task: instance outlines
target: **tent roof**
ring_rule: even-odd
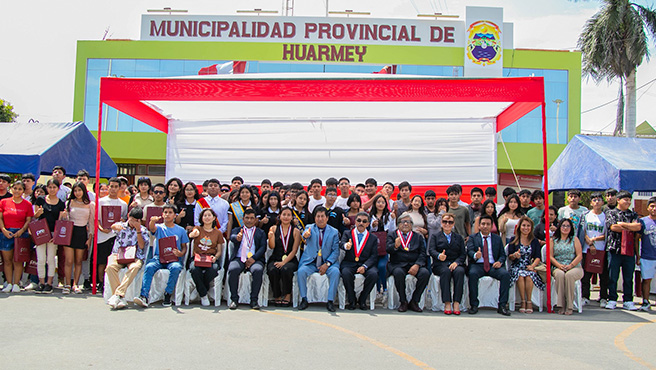
[[[497,132],[544,103],[544,81],[542,77],[490,78],[440,78],[421,76],[366,74],[253,74],[180,77],[176,78],[125,78],[101,77],[100,101],[145,123],[168,134],[168,119],[161,110],[148,102],[161,101],[263,101],[347,102],[351,101],[368,102],[502,102],[511,103],[497,118]]]
[[[648,121],[643,121],[636,129],[636,134],[639,135],[656,135],[656,130],[650,125]]]
[[[612,188],[630,191],[656,191],[656,148],[653,140],[621,137],[592,136],[576,135],[549,169],[550,191],[574,189],[597,190]]]
[[[69,175],[85,168],[91,176],[95,176],[96,149],[97,141],[84,124],[80,122],[73,123],[0,123],[0,132],[4,132],[0,139],[0,172],[24,174],[30,172],[36,175],[52,173],[52,168],[58,165],[64,167]],[[117,166],[103,149],[101,156],[102,165],[100,172],[101,177],[111,177],[117,174]]]

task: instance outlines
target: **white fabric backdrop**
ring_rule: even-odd
[[[455,119],[332,119],[270,119],[191,121],[169,120],[166,176],[199,183],[213,177],[226,181],[237,175],[242,176],[247,184],[259,184],[263,178],[289,183],[297,181],[306,184],[313,178],[348,177],[353,185],[370,177],[395,183],[407,180],[413,185],[488,184],[496,183],[496,131],[494,118]]]

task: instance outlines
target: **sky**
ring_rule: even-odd
[[[100,40],[104,37],[118,39],[139,39],[141,15],[148,9],[160,9],[164,7],[189,10],[189,14],[235,15],[237,11],[257,8],[282,11],[282,0],[242,0],[238,2],[198,0],[192,1],[168,0],[164,2],[149,0],[119,0],[107,1],[69,0],[61,2],[46,0],[4,0],[2,6],[2,19],[0,26],[3,47],[0,53],[0,98],[9,101],[19,115],[18,121],[63,122],[72,120],[76,41],[81,40]],[[416,19],[416,14],[438,13],[459,15],[463,20],[466,6],[504,7],[504,21],[514,23],[514,48],[575,50],[579,35],[585,23],[599,8],[600,1],[534,0],[483,0],[471,1],[449,0],[295,0],[294,16],[325,16],[326,1],[330,10],[369,11],[371,18],[399,18]],[[609,132],[613,131],[616,106],[614,102],[597,109],[592,109],[617,98],[618,84],[605,82],[597,83],[584,78],[582,88],[582,133]],[[656,125],[656,61],[644,61],[637,72],[637,124],[647,120]],[[653,1],[637,0],[639,4],[654,7]],[[652,56],[656,57],[655,40],[650,40]]]

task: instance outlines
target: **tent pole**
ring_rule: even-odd
[[[543,175],[545,199],[544,198],[545,206],[544,215],[545,221],[546,261],[545,260],[547,273],[546,289],[547,299],[546,297],[547,307],[547,312],[552,314],[551,289],[552,291],[551,276],[551,271],[550,250],[551,246],[549,234],[550,229],[549,210],[548,170],[547,143],[546,116],[546,104],[543,100],[542,105],[542,132],[543,136],[542,140],[543,154]]]
[[[94,218],[93,248],[92,287],[92,294],[97,294],[97,254],[99,215],[99,204],[100,196],[99,192],[100,174],[100,167],[101,149],[102,151],[101,143],[102,121],[102,109],[103,103],[102,100],[99,104],[98,125],[96,155],[95,184],[96,204]]]

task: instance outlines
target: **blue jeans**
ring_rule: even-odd
[[[307,279],[313,272],[318,272],[318,268],[313,263],[299,267],[297,273],[298,285],[301,298],[307,298]],[[327,301],[333,301],[335,298],[337,286],[340,276],[340,272],[338,264],[333,264],[327,269],[326,274],[329,280],[329,285]]]
[[[3,251],[13,251],[14,249],[14,243],[15,239],[14,237],[10,238],[6,238],[4,234],[0,232],[0,250]],[[13,233],[15,233],[20,229],[18,228],[7,228],[7,230]],[[29,233],[25,232],[20,236],[22,237],[26,237]]]
[[[386,254],[383,256],[378,256],[378,260],[377,265],[378,272],[377,291],[381,292],[381,286],[383,291],[387,291],[387,267],[386,269],[388,259],[388,255]]]
[[[623,302],[629,302],[633,301],[633,284],[635,265],[635,256],[627,256],[610,253],[610,266],[609,271],[610,275],[608,291],[609,291],[609,300],[613,301],[617,301],[618,297],[617,289],[617,285],[619,277],[620,267],[622,271],[623,283]]]
[[[161,269],[169,269],[169,276],[165,292],[171,294],[174,292],[175,286],[179,275],[183,267],[180,262],[172,262],[167,264],[163,264],[159,261],[159,257],[156,255],[154,259],[149,260],[145,267],[141,292],[141,295],[148,298],[153,277],[156,272]]]

